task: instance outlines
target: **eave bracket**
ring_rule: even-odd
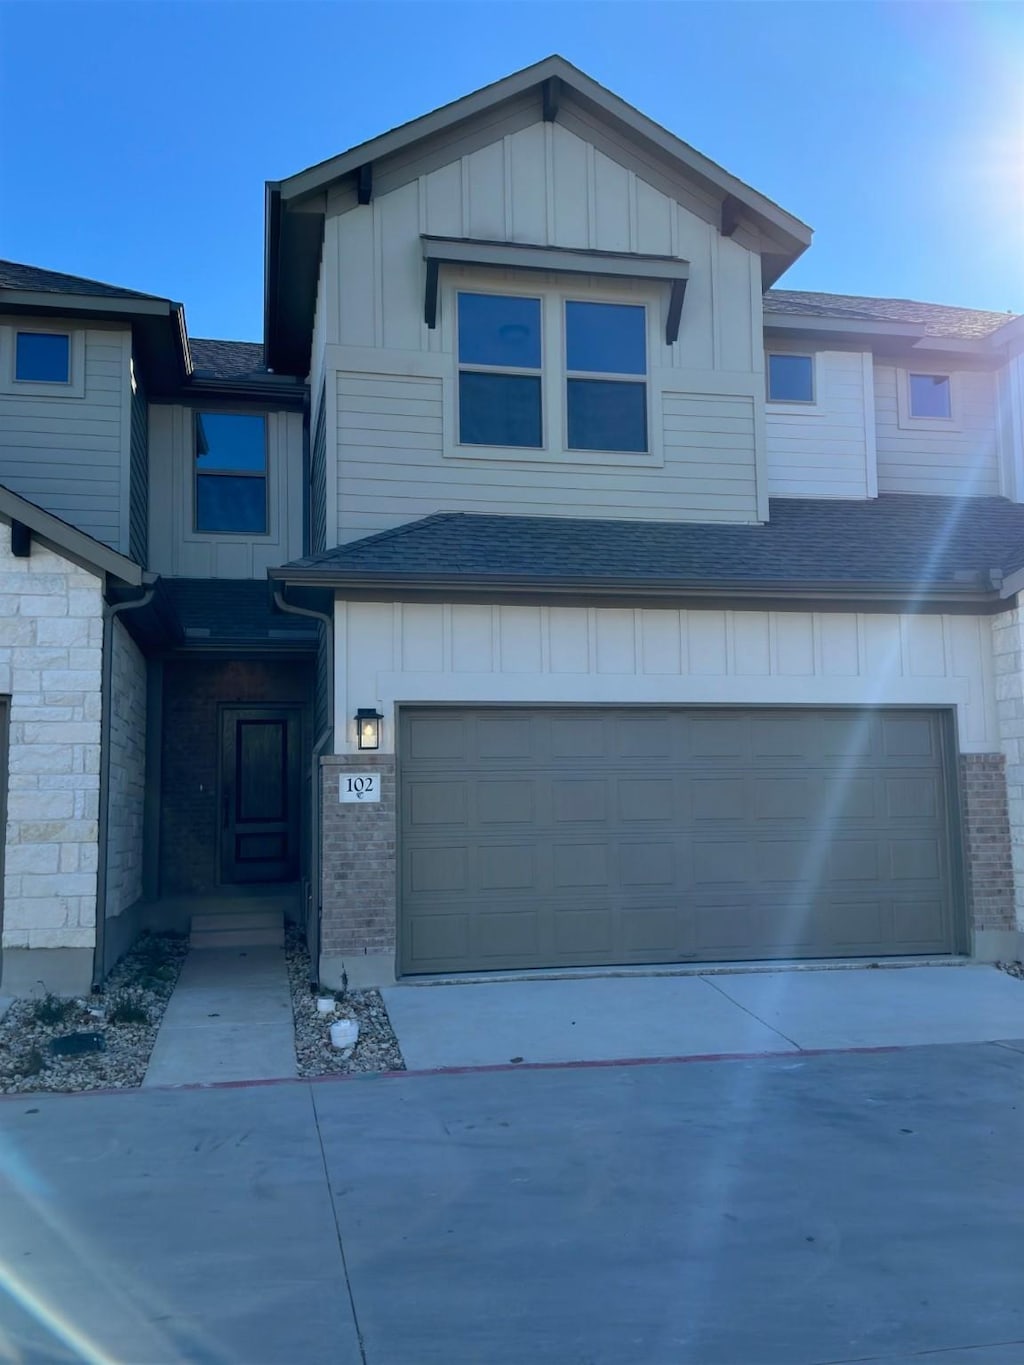
[[[14,557],[21,558],[27,558],[31,557],[32,535],[31,527],[17,520],[11,520],[11,551]]]
[[[371,202],[373,193],[373,171],[372,162],[367,162],[358,168],[356,175],[357,201],[359,205],[367,205]]]

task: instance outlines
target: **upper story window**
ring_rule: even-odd
[[[264,415],[228,413],[195,412],[195,530],[201,532],[252,534],[266,534],[268,527],[267,504],[267,455],[266,422]]]
[[[646,453],[648,449],[647,390],[647,308],[642,305],[464,292],[457,297],[458,439],[461,445],[539,450],[551,447],[580,452]]]
[[[814,404],[815,400],[814,361],[812,356],[777,353],[770,353],[767,358],[767,397],[773,402]]]
[[[912,418],[950,419],[952,415],[951,377],[946,374],[932,374],[910,373],[908,377],[909,401],[909,411]]]
[[[62,333],[18,331],[16,335],[14,377],[17,382],[69,385],[71,379],[71,354],[70,335]]]

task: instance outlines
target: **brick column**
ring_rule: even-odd
[[[397,870],[396,865],[396,787],[394,755],[387,754],[327,755],[322,761],[323,816],[322,821],[322,905],[320,973],[324,985],[337,986],[343,966],[352,987],[386,984],[395,979]],[[339,778],[353,771],[380,772],[381,800],[376,803],[340,803]]]
[[[1005,760],[1005,783],[1013,878],[1014,925],[1018,932],[1024,928],[1024,622],[1020,608],[1000,614],[992,619],[993,656],[996,688],[996,709],[1000,747]],[[1020,946],[1012,956],[1022,956]]]
[[[1013,858],[1007,800],[1004,756],[1000,753],[960,755],[961,803],[967,878],[969,921],[973,932],[976,955],[983,957],[1016,956],[1011,945],[1015,923]]]

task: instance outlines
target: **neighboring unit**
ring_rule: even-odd
[[[28,267],[0,266],[0,485],[0,518],[11,527],[0,714],[9,748],[2,988],[97,982],[140,928],[261,903],[303,919],[318,978],[377,984],[405,974],[891,955],[1017,956],[1024,904],[1024,644],[1017,600],[1024,571],[1024,318],[933,305],[780,290],[774,284],[811,242],[807,227],[562,61],[555,57],[268,188],[265,344],[189,340],[178,304]]]

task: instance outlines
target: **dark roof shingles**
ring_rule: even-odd
[[[195,376],[201,379],[240,380],[256,376],[264,377],[269,373],[264,365],[264,349],[261,343],[212,339],[190,338],[189,345]]]
[[[222,580],[161,578],[160,589],[187,637],[239,643],[288,642],[299,644],[316,638],[316,625],[306,618],[274,611],[270,595],[270,588],[266,580]]]
[[[959,339],[983,339],[1014,319],[1015,314],[963,308],[899,299],[891,299],[772,289],[764,294],[765,311],[797,316],[830,317],[854,321],[903,323],[918,326],[929,336]]]
[[[1024,507],[996,497],[958,499],[938,496],[884,495],[868,501],[773,499],[767,525],[650,522],[456,513],[441,513],[288,565],[333,570],[354,578],[462,578],[475,581],[570,581],[598,586],[603,582],[668,585],[689,583],[818,585],[947,586],[988,590],[990,570],[1014,568],[1024,557]]]
[[[167,302],[162,297],[94,280],[5,260],[0,262],[0,288],[16,290],[72,295],[90,295],[95,297],[141,299]]]

